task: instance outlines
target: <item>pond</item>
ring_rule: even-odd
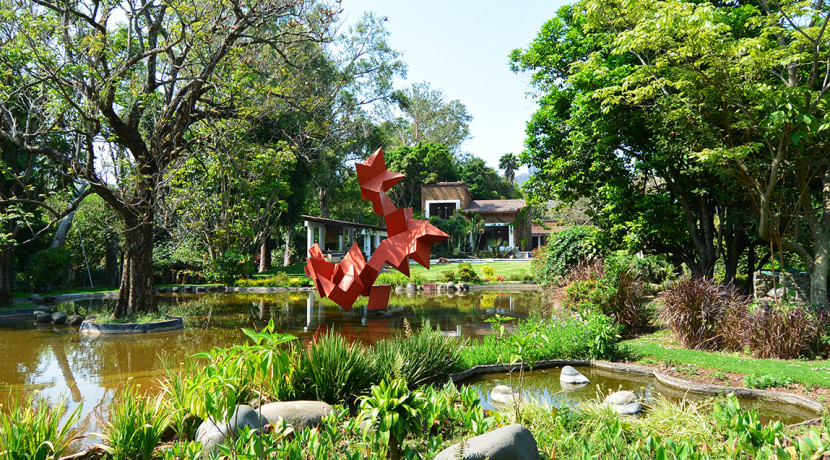
[[[621,390],[632,391],[648,405],[658,397],[663,397],[671,401],[678,402],[683,400],[696,401],[711,399],[711,396],[692,393],[664,385],[652,376],[637,375],[596,368],[579,366],[575,368],[592,382],[574,391],[563,390],[559,380],[560,368],[543,369],[525,372],[521,380],[518,371],[511,374],[492,374],[474,377],[463,382],[475,388],[483,395],[482,400],[483,407],[490,409],[496,408],[490,398],[490,393],[495,386],[501,384],[507,385],[529,397],[533,397],[556,407],[568,406],[572,407],[585,400],[603,398],[610,393]],[[804,408],[772,401],[761,401],[753,399],[739,399],[743,408],[757,407],[761,421],[778,420],[787,425],[819,417],[820,415]]]
[[[497,313],[523,319],[540,301],[538,292],[476,292],[463,295],[423,296],[392,295],[387,314],[367,313],[362,305],[347,312],[325,299],[322,303],[313,291],[275,294],[159,294],[159,303],[185,318],[185,329],[180,331],[112,336],[80,336],[75,328],[38,326],[31,322],[0,326],[0,404],[11,395],[23,397],[34,391],[52,403],[66,397],[71,411],[83,401],[82,419],[77,426],[78,433],[101,431],[100,421],[108,419],[108,404],[129,378],[147,388],[156,388],[158,379],[163,376],[163,360],[175,366],[193,353],[248,341],[241,328],[261,329],[272,319],[278,331],[293,334],[306,340],[319,331],[336,330],[351,339],[368,343],[395,335],[403,330],[405,320],[415,329],[427,321],[448,335],[469,337],[489,332],[490,326],[483,321]],[[88,300],[59,304],[58,309],[69,313],[96,314],[111,308],[113,301]]]

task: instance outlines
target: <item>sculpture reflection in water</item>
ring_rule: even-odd
[[[400,181],[404,175],[387,170],[382,147],[371,155],[365,162],[355,164],[362,198],[372,202],[374,212],[384,218],[388,237],[381,242],[370,259],[366,260],[357,243],[353,244],[339,264],[326,261],[320,247],[315,243],[309,251],[305,272],[314,282],[320,296],[329,298],[343,308],[349,311],[359,295],[369,296],[368,310],[387,309],[391,289],[389,285],[373,285],[384,265],[388,263],[402,273],[409,276],[409,258],[429,269],[431,245],[447,239],[448,235],[426,221],[412,218],[412,208],[397,209],[387,194],[388,190]]]

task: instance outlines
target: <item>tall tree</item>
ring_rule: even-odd
[[[473,198],[485,200],[496,199],[511,198],[513,195],[510,184],[496,172],[493,168],[489,167],[483,159],[469,155],[462,155],[457,162],[457,167],[460,180],[466,183]]]
[[[443,144],[454,154],[459,152],[460,145],[466,140],[470,138],[469,123],[472,119],[465,105],[458,99],[448,101],[441,90],[431,88],[427,82],[413,84],[410,88],[396,92],[390,104],[381,109],[382,126],[387,135],[386,147],[390,149],[401,146],[412,147],[422,142],[428,143]]]
[[[739,179],[755,204],[757,236],[778,249],[796,254],[811,275],[811,302],[825,306],[830,258],[830,167],[827,152],[830,139],[830,29],[830,10],[826,1],[759,0],[734,4],[689,3],[675,0],[639,2],[635,5],[596,0],[589,3],[591,25],[615,30],[613,53],[634,58],[634,71],[605,95],[624,104],[641,105],[655,94],[669,94],[678,101],[671,113],[695,111],[714,131],[709,140],[689,145],[697,160],[728,170]],[[695,133],[695,127],[686,125],[682,132]]]
[[[502,156],[499,161],[499,168],[504,170],[504,174],[507,181],[513,186],[515,178],[515,172],[519,164],[518,159],[515,155],[511,153],[507,153]]]
[[[453,155],[445,145],[422,142],[413,147],[402,146],[393,149],[385,153],[387,167],[391,170],[407,176],[388,192],[395,202],[401,208],[412,207],[420,212],[420,191],[422,185],[443,181],[454,181],[459,179]]]
[[[638,104],[625,104],[608,95],[636,70],[639,61],[630,54],[612,52],[617,32],[613,27],[587,24],[588,1],[559,9],[558,16],[545,24],[536,39],[527,49],[513,51],[512,57],[514,71],[532,71],[532,83],[540,92],[539,109],[528,123],[527,149],[521,156],[536,172],[526,185],[532,199],[538,203],[553,199],[571,203],[587,197],[592,220],[635,249],[667,254],[675,263],[685,263],[697,275],[712,276],[717,262],[730,247],[730,275],[734,275],[740,254],[749,244],[744,225],[725,225],[747,214],[747,204],[740,196],[737,182],[728,172],[696,161],[693,156],[695,145],[709,145],[717,136],[717,130],[697,107],[685,105],[670,93],[652,92]]]
[[[24,42],[36,57],[26,69],[49,98],[55,124],[33,133],[6,133],[5,138],[28,151],[44,155],[71,170],[118,213],[125,225],[122,279],[114,317],[121,317],[130,313],[157,311],[154,295],[152,265],[154,219],[159,191],[163,188],[169,169],[187,158],[198,141],[191,127],[218,119],[243,115],[244,103],[255,90],[278,92],[278,88],[261,88],[249,77],[261,69],[255,68],[257,48],[285,51],[296,43],[325,39],[325,30],[336,15],[329,7],[303,0],[245,3],[234,0],[218,2],[145,1],[135,0],[103,4],[97,1],[68,3],[47,0],[34,3],[4,4],[3,17],[11,17],[24,36],[36,38]],[[55,130],[81,135],[87,148],[66,152],[40,141]]]

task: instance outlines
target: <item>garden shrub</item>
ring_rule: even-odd
[[[572,282],[565,287],[565,297],[562,306],[573,312],[589,311],[614,317],[619,324],[629,328],[641,328],[646,326],[650,320],[644,304],[644,288],[634,270],[629,265],[616,263],[618,259],[610,259],[606,262],[600,260],[590,263],[579,263],[571,272],[568,279]]]
[[[822,336],[826,334],[827,330],[820,317],[810,306],[794,303],[786,303],[779,305],[774,304],[766,305],[755,305],[747,309],[747,316],[741,323],[746,345],[755,357],[765,358],[794,359],[801,356],[813,356],[822,352]]]
[[[451,270],[446,270],[442,272],[442,278],[444,282],[455,282],[456,280],[456,276],[455,271]]]
[[[539,281],[546,285],[553,285],[567,275],[571,269],[575,267],[581,262],[591,262],[605,256],[609,248],[600,241],[598,228],[588,226],[575,226],[561,231],[553,235],[548,245],[537,249],[534,253],[534,258],[531,265],[534,274]]]
[[[734,328],[740,326],[733,322],[730,326],[722,320],[728,315],[734,320],[747,303],[747,299],[739,294],[733,287],[723,287],[713,281],[689,276],[684,276],[667,287],[658,298],[661,305],[659,315],[676,335],[684,347],[701,350],[716,350],[725,346],[734,347],[738,344],[730,343],[741,334]],[[733,328],[731,331],[724,328]]]
[[[220,283],[228,285],[232,285],[237,278],[245,276],[250,276],[254,271],[254,266],[251,262],[250,256],[237,250],[231,249],[223,252],[213,260],[209,262],[205,274],[205,278],[212,283]]]
[[[482,274],[486,280],[494,280],[496,277],[495,271],[492,265],[484,265],[482,268]]]
[[[478,275],[473,268],[471,263],[467,262],[459,263],[456,272],[455,277],[456,281],[460,282],[471,283],[477,283],[481,281]]]
[[[264,278],[249,278],[237,279],[234,284],[235,286],[244,287],[304,287],[312,285],[311,279],[305,276],[297,276],[293,277],[283,272],[278,272],[277,274]]]
[[[400,286],[405,286],[410,283],[413,283],[417,285],[423,285],[424,279],[421,274],[415,273],[408,277],[402,273],[395,271],[390,271],[386,272],[380,273],[374,285],[382,285],[387,284],[394,288]]]
[[[71,264],[71,256],[69,250],[65,247],[49,248],[38,252],[31,256],[22,274],[23,280],[31,287],[36,290],[43,289],[47,291],[65,284],[68,278],[69,271]]]

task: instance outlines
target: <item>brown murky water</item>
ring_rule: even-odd
[[[629,374],[588,367],[575,367],[592,382],[574,391],[563,389],[559,380],[560,368],[553,368],[525,372],[521,379],[519,373],[507,374],[492,374],[475,378],[464,382],[477,389],[483,396],[482,401],[485,408],[495,408],[489,395],[495,385],[505,384],[524,394],[548,403],[555,407],[569,406],[573,407],[581,401],[602,398],[615,391],[626,390],[636,393],[647,405],[659,397],[678,402],[683,400],[694,401],[711,400],[711,396],[690,393],[663,385],[653,377]],[[762,401],[751,399],[738,399],[744,408],[757,408],[761,421],[778,420],[787,425],[819,417],[822,415],[802,408],[771,401]]]
[[[471,336],[489,331],[489,324],[483,321],[496,313],[523,319],[539,300],[539,293],[473,293],[463,296],[392,296],[388,315],[367,315],[363,306],[347,312],[332,304],[321,303],[314,293],[296,292],[277,294],[171,294],[159,296],[159,302],[185,318],[185,330],[172,332],[96,337],[79,335],[74,327],[38,327],[32,322],[0,325],[0,403],[4,403],[11,394],[22,398],[34,392],[52,403],[67,398],[69,412],[83,402],[81,421],[76,426],[77,434],[101,431],[101,422],[108,418],[108,405],[129,378],[146,388],[155,389],[163,373],[162,360],[175,364],[194,353],[247,341],[240,328],[261,329],[272,319],[278,331],[308,338],[318,331],[333,329],[352,339],[368,343],[402,332],[405,318],[414,329],[428,321],[449,335]],[[90,300],[62,304],[57,307],[67,313],[96,314],[112,307],[110,301]],[[86,439],[73,446],[73,451],[92,440]]]

